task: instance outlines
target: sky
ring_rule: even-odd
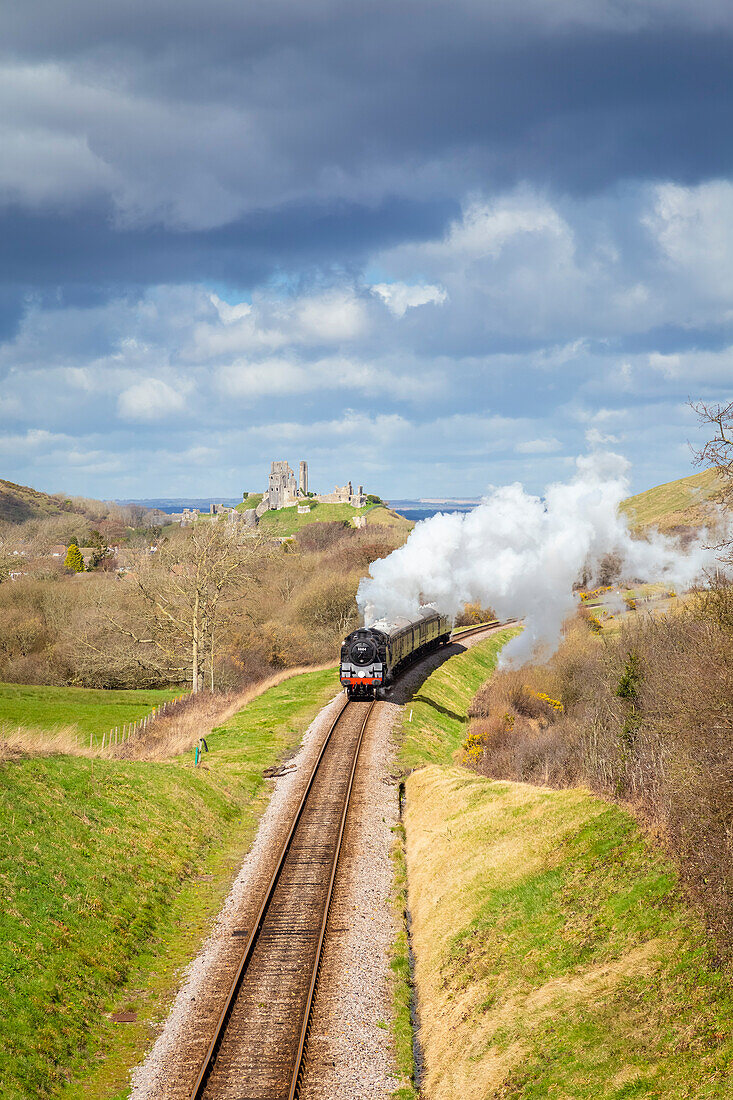
[[[0,18],[0,476],[43,489],[107,498],[235,495],[264,489],[271,459],[309,462],[311,487],[325,492],[349,479],[387,497],[479,496],[490,487],[520,481],[533,493],[571,473],[577,455],[608,448],[629,458],[633,491],[692,473],[690,447],[704,438],[688,400],[733,400],[733,6],[726,0],[415,0],[206,0],[64,0],[5,0]]]

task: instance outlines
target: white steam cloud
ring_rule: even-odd
[[[538,647],[547,653],[556,649],[563,621],[577,603],[572,589],[587,561],[592,572],[605,554],[612,551],[621,554],[624,575],[687,588],[716,562],[715,553],[696,540],[683,554],[672,540],[654,532],[648,539],[633,539],[618,505],[629,493],[626,459],[614,454],[597,454],[577,459],[577,474],[568,482],[549,485],[544,499],[527,494],[518,483],[494,491],[472,513],[439,514],[416,525],[404,545],[371,565],[370,575],[360,583],[357,600],[367,626],[383,616],[413,618],[421,603],[430,603],[452,617],[469,601],[493,607],[500,618],[524,618],[524,631],[503,650],[502,663],[526,661]]]

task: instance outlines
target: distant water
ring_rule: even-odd
[[[447,500],[443,502],[429,504],[423,501],[415,500],[401,500],[395,499],[388,502],[390,507],[411,521],[417,521],[429,518],[439,513],[466,513],[471,511],[478,505],[479,501],[470,502],[466,501],[455,501]]]
[[[197,508],[201,511],[208,512],[212,503],[221,504],[231,507],[241,503],[241,497],[235,498],[209,497],[205,498],[179,498],[129,499],[115,501],[119,504],[140,504],[151,510],[157,510],[169,514],[181,512],[185,508]]]
[[[412,521],[416,521],[428,518],[438,513],[462,513],[472,511],[480,501],[449,500],[439,503],[427,503],[423,501],[411,499],[395,499],[387,502],[392,508]],[[241,502],[241,498],[208,497],[210,498],[155,498],[131,500],[120,500],[115,503],[122,504],[140,504],[152,510],[156,510],[169,514],[181,512],[185,508],[197,508],[208,513],[211,503],[221,504],[232,507]]]

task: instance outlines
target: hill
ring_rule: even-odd
[[[660,485],[622,501],[620,509],[628,518],[632,528],[641,529],[652,526],[668,532],[682,528],[697,528],[709,523],[714,514],[713,503],[720,489],[720,482],[715,469],[708,469],[694,475]]]
[[[235,510],[241,512],[257,508],[263,499],[263,493],[250,493],[247,498],[247,499],[235,506]]]
[[[63,502],[59,499],[43,492],[2,479],[0,479],[0,521],[15,523],[21,523],[29,519],[58,515],[69,509],[63,507]]]
[[[311,501],[309,513],[298,513],[297,506],[267,511],[260,518],[258,530],[265,535],[284,537],[293,535],[301,528],[317,522],[349,522],[358,516],[365,516],[368,524],[380,524],[403,527],[408,531],[412,525],[408,520],[382,505],[368,505],[362,509],[356,509],[348,504],[330,504]]]

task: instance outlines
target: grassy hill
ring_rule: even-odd
[[[381,525],[402,528],[406,530],[411,530],[415,523],[391,508],[383,505],[377,505],[369,510],[367,514],[367,525]]]
[[[709,522],[712,512],[711,504],[720,489],[720,482],[715,470],[709,469],[688,477],[663,484],[626,499],[620,505],[621,511],[627,515],[633,528],[656,526],[665,531],[680,527],[699,527]]]
[[[266,512],[260,519],[259,530],[263,535],[286,537],[294,534],[303,527],[316,522],[351,522],[356,516],[366,516],[368,524],[383,524],[391,526],[404,526],[408,528],[412,526],[408,520],[384,506],[378,505],[369,505],[361,509],[356,509],[347,504],[329,504],[312,501],[310,505],[311,512],[299,514],[296,506]]]
[[[19,485],[0,478],[0,521],[20,523],[30,519],[61,514],[65,510],[59,500],[45,493],[26,486]]]
[[[246,500],[236,505],[235,510],[242,512],[257,508],[261,502],[264,494],[250,493]]]

